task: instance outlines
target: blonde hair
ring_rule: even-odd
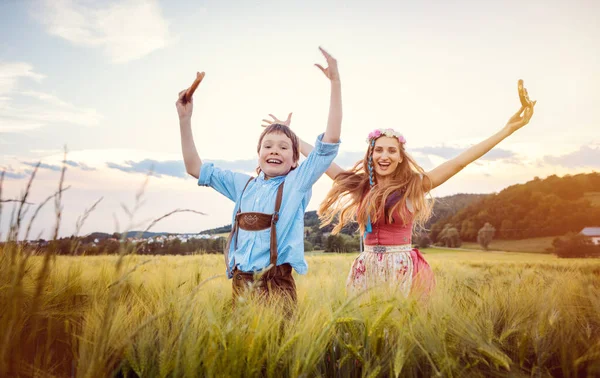
[[[419,228],[423,228],[432,213],[433,198],[426,198],[426,192],[423,188],[422,179],[428,178],[426,173],[406,151],[401,142],[399,151],[402,159],[384,187],[376,183],[376,176],[369,164],[371,160],[375,142],[368,144],[370,145],[362,161],[358,161],[351,170],[340,173],[335,179],[331,189],[317,211],[321,221],[321,227],[331,224],[338,216],[338,222],[332,231],[335,235],[347,224],[355,220],[358,222],[361,235],[365,232],[366,225],[370,217],[371,223],[375,223],[388,213],[388,222],[392,222],[393,215],[399,213],[405,225],[408,215],[405,211],[398,211],[406,208],[407,198],[413,203],[414,223]],[[401,199],[392,205],[388,212],[384,209],[388,199],[393,193],[402,193]],[[375,185],[371,186],[369,174]]]

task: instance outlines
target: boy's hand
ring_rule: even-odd
[[[340,79],[337,63],[337,60],[334,58],[326,51],[323,48],[319,47],[319,49],[322,53],[327,61],[328,66],[329,67],[325,68],[319,64],[315,64],[325,75],[329,80],[334,81],[339,81]]]
[[[193,95],[205,76],[205,72],[197,72],[196,78],[190,87],[180,92],[179,91],[178,99],[176,103],[176,107],[179,115],[180,120],[187,120],[191,119],[193,108]]]
[[[180,121],[192,119],[191,118],[193,110],[193,97],[186,101],[186,93],[188,90],[187,88],[179,92],[178,99],[176,103],[176,106]]]

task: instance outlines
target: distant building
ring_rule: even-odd
[[[600,227],[585,227],[580,233],[590,238],[592,242],[596,245],[600,245]]]

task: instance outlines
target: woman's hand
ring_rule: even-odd
[[[522,106],[508,121],[505,127],[512,133],[516,131],[529,123],[534,113],[534,107],[537,101],[533,101],[531,106]]]
[[[290,127],[292,114],[293,113],[289,113],[288,118],[284,121],[279,120],[277,117],[272,114],[268,114],[273,120],[266,119],[262,119],[263,124],[260,126],[265,127],[267,127],[273,124],[279,124],[284,125]]]
[[[534,111],[534,106],[536,105],[536,101],[530,101],[527,90],[523,85],[523,80],[518,80],[518,92],[521,105],[520,109],[509,119],[505,127],[511,133],[516,131],[524,126],[528,124],[533,115]]]

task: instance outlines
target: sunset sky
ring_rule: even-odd
[[[175,101],[179,91],[191,84],[197,71],[206,71],[206,78],[196,93],[192,126],[200,157],[226,168],[249,172],[257,166],[256,146],[262,120],[269,112],[283,117],[293,110],[292,129],[311,144],[325,128],[329,103],[329,82],[313,64],[325,64],[317,46],[325,47],[338,60],[342,82],[344,115],[340,153],[335,161],[348,168],[365,153],[365,136],[374,128],[391,127],[405,134],[408,150],[427,171],[498,131],[519,107],[516,82],[521,78],[538,104],[532,122],[434,192],[435,197],[461,193],[489,193],[539,177],[597,171],[600,167],[600,9],[599,1],[342,1],[83,1],[65,0],[30,1],[0,0],[0,170],[5,170],[2,199],[18,198],[37,162],[42,161],[28,200],[34,204],[28,214],[58,187],[64,145],[69,150],[61,236],[73,234],[77,218],[99,198],[103,199],[79,233],[122,231],[132,223],[120,204],[131,208],[151,166],[156,170],[144,191],[144,203],[133,217],[134,229],[144,228],[151,220],[179,207],[200,211],[208,215],[176,214],[155,225],[153,231],[196,232],[230,223],[233,204],[210,188],[198,187],[194,178],[186,175],[182,159]],[[54,203],[49,203],[33,225],[32,237],[48,238],[54,226]],[[314,210],[332,184],[326,176],[315,185],[309,210]],[[1,239],[5,237],[13,206],[4,203],[0,220]]]

